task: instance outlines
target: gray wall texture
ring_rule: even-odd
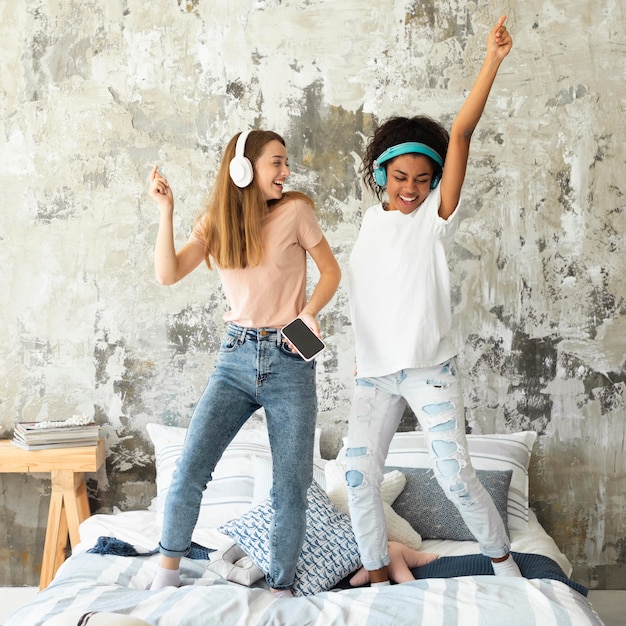
[[[371,203],[357,176],[364,140],[379,121],[392,114],[429,114],[450,125],[481,65],[487,32],[504,13],[515,45],[502,67],[473,142],[459,230],[451,257],[456,341],[464,384],[468,433],[495,433],[532,429],[539,434],[531,468],[531,506],[575,567],[575,579],[594,588],[626,588],[625,334],[626,330],[625,34],[624,3],[614,0],[474,0],[153,0],[0,0],[0,187],[4,200],[0,218],[0,435],[9,438],[16,421],[93,414],[102,425],[108,451],[106,471],[89,479],[93,510],[144,508],[155,494],[153,451],[144,426],[151,421],[184,427],[212,369],[223,324],[224,301],[216,274],[200,269],[175,287],[160,287],[153,278],[152,259],[158,212],[145,193],[150,166],[159,163],[175,189],[177,243],[184,243],[214,177],[223,146],[234,133],[248,127],[272,128],[286,137],[293,174],[289,186],[311,193],[329,241],[344,269],[365,208]],[[49,497],[47,476],[0,475],[0,585],[37,584]],[[344,284],[319,320],[329,346],[318,364],[323,455],[334,456],[344,435],[351,395],[354,352]],[[414,428],[415,418],[406,414],[402,428]]]

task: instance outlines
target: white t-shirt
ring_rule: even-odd
[[[349,271],[350,308],[356,343],[357,377],[383,376],[405,369],[434,366],[456,355],[456,349],[447,337],[451,327],[450,283],[446,252],[452,241],[456,225],[457,209],[447,221],[439,217],[440,192],[438,186],[414,212],[406,215],[397,210],[385,211],[380,203],[366,210],[359,234],[350,258]]]

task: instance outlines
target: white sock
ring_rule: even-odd
[[[512,556],[510,554],[506,560],[500,562],[496,562],[492,561],[492,565],[494,572],[495,576],[522,577],[522,575],[517,564],[515,562]]]
[[[290,598],[294,597],[292,592],[291,589],[282,589],[276,590],[272,589],[271,592],[275,598]]]
[[[371,583],[370,584],[371,587],[379,587],[391,585],[388,579],[387,581],[383,581]]]
[[[159,566],[156,574],[150,586],[150,590],[158,590],[168,586],[179,587],[181,583],[179,569],[173,570],[164,568]]]

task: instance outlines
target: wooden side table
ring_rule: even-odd
[[[49,584],[65,558],[68,537],[73,548],[80,542],[79,524],[90,516],[90,512],[85,479],[85,472],[97,472],[105,460],[104,439],[94,446],[25,450],[13,445],[10,440],[0,440],[0,473],[51,473],[51,496],[45,540],[39,588],[43,589]]]

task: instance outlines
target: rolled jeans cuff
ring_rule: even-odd
[[[166,548],[159,542],[159,551],[161,555],[172,558],[181,558],[186,556],[189,552],[189,547],[181,551],[179,550],[170,550]]]

